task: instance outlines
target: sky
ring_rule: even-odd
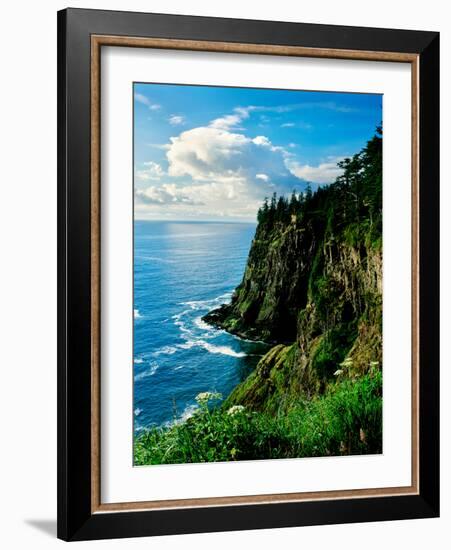
[[[257,210],[265,198],[274,194],[291,194],[293,190],[301,193],[309,183],[313,189],[332,183],[340,173],[337,162],[358,152],[374,134],[376,128],[382,121],[382,95],[322,92],[135,83],[133,91],[134,103],[134,171],[135,219],[211,221],[255,221]]]

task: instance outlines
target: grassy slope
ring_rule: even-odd
[[[197,413],[185,422],[176,424],[169,428],[156,428],[139,436],[135,443],[135,465],[214,462],[221,461],[345,455],[352,454],[381,453],[382,403],[382,375],[379,369],[373,368],[366,375],[354,381],[344,378],[329,386],[325,393],[309,401],[300,401],[285,414],[276,416],[266,413],[250,411],[245,408],[227,409],[223,407],[211,407],[204,402]]]

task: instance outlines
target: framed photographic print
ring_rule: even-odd
[[[89,10],[69,9],[58,13],[59,127],[59,230],[58,537],[73,540],[431,517],[439,514],[438,271],[439,33]]]

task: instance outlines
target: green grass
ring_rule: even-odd
[[[134,455],[135,465],[216,462],[223,461],[365,454],[382,452],[382,375],[379,369],[374,368],[367,374],[355,380],[348,379],[332,383],[324,394],[310,401],[296,403],[285,415],[273,416],[265,413],[253,412],[240,407],[229,409],[219,406],[214,407],[209,397],[199,399],[200,406],[195,415],[183,423],[178,423],[166,428],[155,428],[144,433],[135,439]]]
[[[354,322],[344,323],[333,328],[324,333],[312,357],[312,366],[316,371],[321,379],[329,379],[336,369],[336,365],[342,362],[351,348],[354,341],[357,336],[357,330]]]

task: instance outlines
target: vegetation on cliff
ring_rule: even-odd
[[[248,339],[262,340],[273,345],[254,370],[221,404],[207,403],[188,421],[168,428],[151,430],[137,439],[134,459],[138,464],[311,456],[381,452],[382,370],[382,130],[378,128],[376,134],[361,152],[341,162],[342,174],[333,184],[299,194],[293,192],[290,199],[274,196],[263,204],[258,213],[258,224],[242,281],[235,291],[230,302],[204,316],[206,322]]]
[[[176,423],[165,429],[155,428],[138,437],[135,444],[135,465],[191,463],[304,457],[318,457],[382,452],[382,412],[380,404],[382,385],[380,369],[373,369],[356,381],[344,380],[329,387],[325,393],[310,400],[297,400],[287,414],[275,415],[253,411],[243,406],[217,407],[207,399],[203,400],[198,411],[184,423]]]

